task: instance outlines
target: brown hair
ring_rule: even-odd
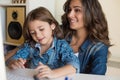
[[[88,38],[92,41],[100,41],[107,45],[108,46],[110,46],[110,43],[108,35],[109,35],[108,28],[107,20],[106,19],[101,6],[99,2],[97,1],[99,0],[79,0],[82,4],[83,8],[84,24],[85,27],[88,33]],[[74,31],[75,30],[71,30],[69,26],[69,22],[67,16],[69,12],[69,7],[71,0],[67,0],[66,3],[65,2],[63,9],[64,7],[64,12],[65,12],[62,17],[62,26],[64,34],[65,37],[69,35],[72,35]]]
[[[29,22],[34,20],[38,20],[48,22],[50,25],[54,23],[56,27],[55,28],[53,31],[53,35],[58,38],[62,39],[63,37],[63,33],[58,23],[49,11],[49,10],[43,7],[39,7],[35,9],[30,12],[27,17],[24,23],[23,30],[23,35],[25,39],[25,41],[32,43],[34,42],[35,44],[34,40],[33,40],[31,35],[30,34],[28,26],[29,28]]]

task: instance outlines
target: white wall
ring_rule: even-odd
[[[112,44],[113,44],[115,45],[111,47],[110,50],[112,54],[112,58],[120,59],[120,30],[119,32],[120,28],[120,0],[99,0],[102,5],[104,11],[107,19],[108,21],[109,29],[110,37]]]
[[[6,80],[6,76],[5,65],[3,52],[3,43],[1,37],[2,39],[2,34],[1,36],[2,32],[2,29],[1,20],[2,22],[1,17],[1,10],[0,13],[0,80]]]
[[[61,15],[65,12],[63,10],[63,6],[66,0],[56,0],[55,3],[55,17],[60,24],[61,24]]]
[[[11,3],[12,0],[0,0],[0,3],[4,4],[9,3]]]
[[[5,23],[4,25],[6,17],[5,16],[5,12],[4,8],[0,7],[0,14],[2,14],[1,19],[0,17],[1,23],[0,23],[2,30],[1,29],[2,33],[2,37],[3,36],[5,36],[4,31],[5,33],[5,25],[6,27]],[[7,39],[4,37],[3,40]]]
[[[55,0],[36,0],[38,1],[32,0],[27,0],[28,3],[27,4],[28,7],[27,8],[28,11],[26,12],[28,12],[37,7],[40,6],[46,7],[54,16],[55,14],[54,10],[55,12]]]

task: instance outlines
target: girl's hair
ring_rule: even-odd
[[[25,41],[26,43],[26,41],[31,43],[35,43],[34,40],[33,41],[31,34],[30,36],[29,28],[29,24],[31,21],[38,20],[48,22],[51,26],[51,24],[55,24],[56,27],[55,28],[53,31],[53,35],[58,38],[61,39],[63,38],[63,33],[58,23],[49,11],[49,10],[43,7],[39,7],[35,9],[30,12],[27,17],[24,23],[23,28],[23,34]]]
[[[101,41],[102,42],[108,46],[111,46],[110,43],[108,35],[109,35],[108,29],[108,25],[104,14],[101,6],[99,2],[97,1],[99,0],[78,0],[82,3],[83,9],[83,17],[84,25],[88,33],[88,37],[91,41],[95,42],[97,39],[97,41]],[[71,30],[69,26],[69,22],[67,16],[69,12],[69,10],[68,12],[69,8],[70,2],[73,0],[67,0],[66,3],[65,3],[63,8],[65,13],[63,14],[62,19],[62,26],[64,34],[64,36],[68,36],[73,34],[74,30]]]

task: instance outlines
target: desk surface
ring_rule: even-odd
[[[74,75],[68,76],[68,80],[120,80],[120,77],[116,76],[109,76],[97,75],[83,74],[76,74]],[[52,79],[55,80],[65,80],[65,77],[61,77],[63,78]]]
[[[7,80],[34,80],[33,76],[36,74],[38,73],[33,69],[25,69],[11,70],[7,68],[6,67]],[[68,80],[120,80],[120,77],[114,76],[109,76],[97,75],[83,74],[76,74],[67,76],[68,78]],[[59,77],[61,78],[53,79],[39,79],[42,80],[65,80],[65,77]]]

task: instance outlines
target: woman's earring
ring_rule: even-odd
[[[56,28],[54,27],[51,29],[54,30]]]

